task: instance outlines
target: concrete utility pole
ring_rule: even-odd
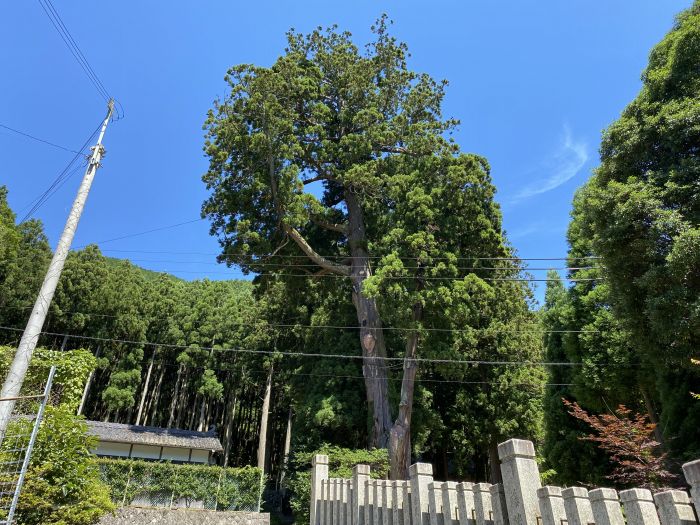
[[[0,392],[0,441],[4,437],[14,405],[14,400],[19,394],[35,348],[40,335],[68,253],[92,183],[104,152],[102,141],[108,124],[113,114],[114,102],[109,100],[107,115],[102,125],[96,146],[93,147],[87,168],[45,278],[6,378]]]

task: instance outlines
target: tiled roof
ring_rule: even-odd
[[[218,452],[223,450],[222,446],[214,431],[208,432],[201,432],[178,429],[169,429],[158,427],[133,425],[94,421],[86,421],[89,429],[89,433],[98,437],[100,441],[159,446],[206,450]]]

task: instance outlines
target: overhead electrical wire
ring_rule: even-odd
[[[98,337],[54,332],[42,331],[41,334],[51,336],[73,338],[73,339],[136,345],[187,350],[200,350],[212,352],[263,355],[276,355],[290,357],[304,357],[354,360],[364,360],[365,356],[357,355],[316,353],[308,352],[295,352],[275,350],[267,350],[240,348],[223,348],[192,345],[182,345],[125,339]],[[490,360],[461,359],[414,358],[410,361],[417,363],[444,364],[457,364],[477,366],[526,366],[530,367],[545,366],[558,366],[569,367],[584,366],[584,363],[570,362],[524,361]],[[388,362],[405,362],[405,357],[382,357],[381,360]],[[18,328],[1,326],[0,329],[19,332],[24,330]],[[624,365],[618,364],[617,366],[637,366],[632,364]]]
[[[66,166],[59,174],[44,192],[33,200],[26,206],[19,211],[32,207],[28,211],[19,222],[21,223],[25,222],[32,217],[55,192],[59,190],[66,181],[79,169],[86,164],[75,164],[79,159],[84,156],[84,152],[88,145],[96,135],[100,128],[99,124],[86,140]]]
[[[381,330],[388,331],[415,332],[464,333],[484,332],[536,334],[551,333],[601,333],[601,330],[535,330],[480,328],[466,328],[462,329],[452,328],[433,328],[429,327],[421,328],[399,327],[382,327]],[[268,328],[303,329],[329,329],[358,330],[363,327],[355,325],[306,325],[295,323],[271,323],[262,321],[258,323],[254,322],[235,322],[230,324],[234,326],[249,327],[261,330]],[[66,312],[62,312],[62,315],[96,317],[114,319],[121,319],[127,316],[119,315],[105,314],[77,311],[70,311]],[[32,305],[18,306],[5,305],[0,307],[0,309],[6,309],[27,310],[32,308]],[[154,317],[150,319],[156,321],[169,320],[171,317]]]
[[[121,120],[124,116],[124,112],[122,104],[113,98],[98,75],[85,56],[80,47],[70,32],[51,0],[39,0],[39,3],[49,19],[49,20],[71,53],[94,87],[101,98],[107,102],[113,99],[118,107],[116,120]]]
[[[88,61],[50,0],[39,0],[40,4],[50,21],[69,50],[99,94],[106,102],[112,98],[102,82]]]
[[[80,154],[80,152],[60,145],[54,143],[40,138],[0,123],[0,127],[25,137],[48,145],[71,153]]]

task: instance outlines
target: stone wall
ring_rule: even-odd
[[[269,525],[271,520],[268,513],[243,512],[232,512],[178,509],[173,510],[130,507],[125,507],[117,510],[114,514],[104,516],[99,525],[207,525]]]

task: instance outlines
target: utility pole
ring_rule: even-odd
[[[86,171],[67,220],[62,234],[39,293],[14,358],[0,392],[0,441],[4,437],[14,405],[14,400],[19,394],[34,351],[40,335],[53,297],[80,219],[90,188],[104,152],[102,141],[108,124],[112,116],[115,102],[111,99],[108,103],[108,112],[101,128],[97,143],[93,148]]]

